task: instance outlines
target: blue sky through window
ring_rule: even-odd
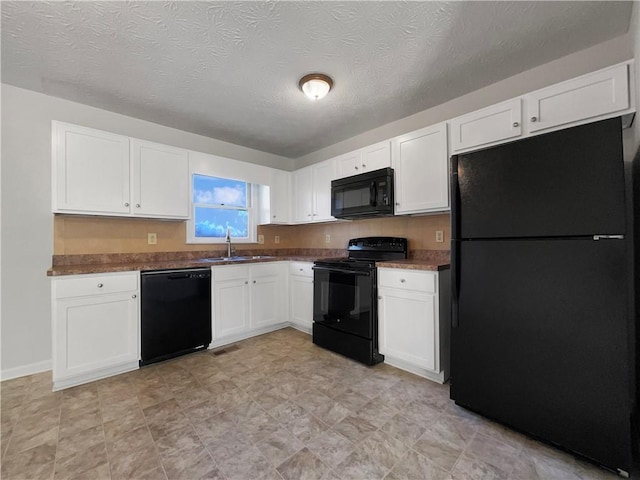
[[[233,206],[247,208],[247,183],[240,181],[230,179],[200,175],[194,175],[193,194],[193,202],[196,204],[204,204]]]
[[[244,182],[236,180],[200,175],[193,175],[193,184],[194,221],[196,238],[224,238],[228,227],[232,238],[249,238],[249,220],[247,192],[248,184]]]

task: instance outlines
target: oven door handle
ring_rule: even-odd
[[[315,266],[311,268],[316,271],[321,271],[341,273],[352,275],[361,276],[371,276],[371,271],[351,270],[329,267]]]

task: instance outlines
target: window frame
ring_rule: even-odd
[[[215,209],[246,210],[248,214],[248,237],[244,238],[231,237],[232,244],[244,243],[242,244],[256,243],[257,236],[258,214],[258,186],[255,184],[242,179],[193,171],[195,172],[191,172],[189,189],[190,195],[190,216],[186,223],[186,244],[225,244],[225,237],[196,237],[195,230],[195,209],[199,207]],[[195,203],[193,198],[194,192],[194,180],[196,175],[210,177],[226,179],[245,183],[247,186],[247,207],[242,207]]]

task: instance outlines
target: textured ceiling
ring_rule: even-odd
[[[632,2],[306,2],[1,2],[2,82],[268,152],[294,158],[441,103],[514,74],[625,33],[629,26]],[[299,90],[296,83],[302,75],[319,70],[334,77],[334,90],[321,102],[310,102]]]

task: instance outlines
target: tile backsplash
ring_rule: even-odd
[[[186,243],[185,222],[127,218],[56,215],[54,219],[54,255],[109,253],[134,253],[208,250],[208,245]],[[288,248],[345,248],[349,239],[368,236],[395,236],[409,238],[409,250],[448,250],[450,246],[450,218],[448,214],[422,216],[402,216],[319,224],[297,225],[266,225],[258,227],[258,235],[264,235],[265,244],[237,244],[239,248],[263,249]],[[157,233],[157,245],[147,245],[147,233]],[[437,229],[444,231],[444,243],[435,242]],[[280,238],[280,244],[275,243],[275,236]],[[220,249],[220,245],[214,245],[211,249]],[[326,235],[329,235],[330,241],[326,243]]]

